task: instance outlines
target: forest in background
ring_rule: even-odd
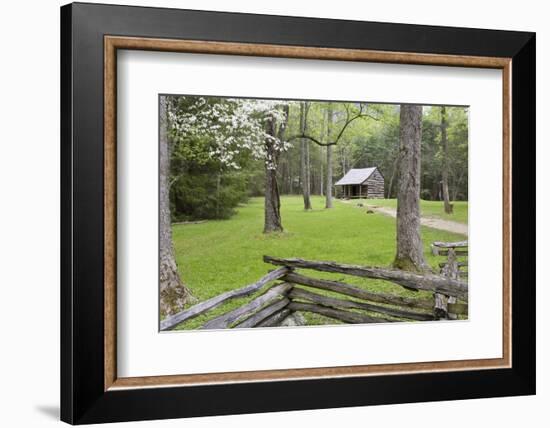
[[[264,141],[256,138],[263,135],[262,121],[269,110],[287,114],[283,138],[276,143],[277,167],[275,173],[279,194],[327,195],[328,191],[336,197],[341,196],[333,184],[350,169],[377,166],[385,178],[385,198],[396,198],[399,148],[400,105],[342,102],[315,102],[221,98],[213,97],[175,96],[168,97],[172,124],[169,131],[172,149],[170,156],[170,210],[173,222],[209,219],[226,219],[233,215],[238,204],[246,202],[249,197],[265,195],[265,164],[270,161],[264,150]],[[464,107],[424,106],[422,116],[421,165],[420,198],[426,200],[444,200],[442,181],[448,181],[448,200],[468,200],[468,109]],[[309,138],[298,138],[304,134]]]

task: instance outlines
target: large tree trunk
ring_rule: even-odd
[[[453,212],[453,207],[449,200],[449,187],[448,183],[449,167],[448,151],[447,128],[448,125],[447,120],[446,106],[441,106],[441,142],[443,150],[443,158],[442,181],[442,194],[444,202],[444,207],[445,213],[450,214]]]
[[[400,269],[412,271],[422,271],[430,269],[424,260],[423,247],[420,232],[420,211],[419,206],[420,186],[421,150],[422,120],[422,106],[410,105],[401,105],[400,114],[400,132],[399,175],[397,197],[397,248],[394,266]]]
[[[327,164],[326,179],[326,195],[325,208],[329,209],[333,207],[332,202],[333,194],[332,196],[333,186],[333,176],[332,153],[332,146],[330,145],[326,147],[326,160]],[[327,110],[327,139],[330,138],[331,131],[332,127],[333,116],[332,105],[329,105],[329,108]]]
[[[168,140],[167,107],[167,101],[166,97],[160,97],[160,127],[159,160],[160,177],[159,190],[160,218],[159,220],[160,226],[160,308],[161,316],[169,316],[182,310],[192,296],[179,277],[172,240],[172,236],[169,193],[170,189],[169,181],[170,173],[170,158],[171,148]]]
[[[301,140],[301,182],[304,205],[304,210],[308,210],[312,209],[310,197],[311,188],[310,185],[309,158],[309,144],[307,139],[303,138]],[[305,134],[307,130],[307,111],[309,107],[306,102],[300,102],[300,130],[301,134]]]
[[[279,154],[275,147],[275,143],[269,139],[265,140],[267,159],[268,160],[265,164],[265,191],[264,214],[264,233],[278,232],[282,232],[283,230],[280,212],[280,197],[277,180],[277,163]],[[266,122],[266,133],[272,136],[276,136],[276,126],[274,118]]]

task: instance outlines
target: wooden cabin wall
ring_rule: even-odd
[[[384,198],[385,190],[384,183],[384,179],[380,172],[376,169],[365,183],[368,187],[368,193],[367,198]]]

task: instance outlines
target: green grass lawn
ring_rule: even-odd
[[[274,267],[263,262],[262,256],[295,257],[313,260],[329,260],[345,263],[382,266],[391,266],[395,253],[395,219],[381,214],[367,214],[365,208],[357,208],[355,204],[347,204],[334,200],[334,209],[324,210],[324,198],[312,197],[313,211],[304,211],[302,198],[297,196],[283,196],[281,213],[285,233],[263,235],[263,198],[252,198],[249,203],[240,207],[236,215],[229,220],[213,221],[197,224],[173,225],[173,238],[180,275],[198,300],[202,301],[224,292],[247,285],[256,281]],[[412,297],[421,295],[385,281],[374,280],[308,271],[307,275],[340,280],[374,291],[382,291]],[[423,227],[422,233],[427,261],[434,267],[442,260],[431,255],[429,244],[434,241],[451,241],[462,240],[463,236]],[[197,328],[207,320],[233,309],[254,298],[258,295],[233,300],[205,314],[180,325],[177,329],[188,329]],[[308,314],[307,319],[309,324],[322,324],[328,321],[322,317]],[[465,207],[463,214],[468,213]]]
[[[446,214],[444,211],[443,201],[432,201],[420,200],[421,215],[424,217],[437,218],[446,220],[450,220],[466,224],[468,223],[468,201],[453,201],[453,214]],[[360,201],[368,205],[377,206],[390,207],[396,209],[397,207],[397,199],[385,199],[375,200],[371,199],[367,200],[360,200]],[[359,202],[359,200],[354,200],[352,202]]]

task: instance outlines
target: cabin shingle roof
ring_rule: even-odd
[[[335,183],[335,185],[356,185],[361,184],[369,178],[376,169],[376,167],[371,167],[367,168],[357,169],[352,169],[347,172],[342,178]]]

